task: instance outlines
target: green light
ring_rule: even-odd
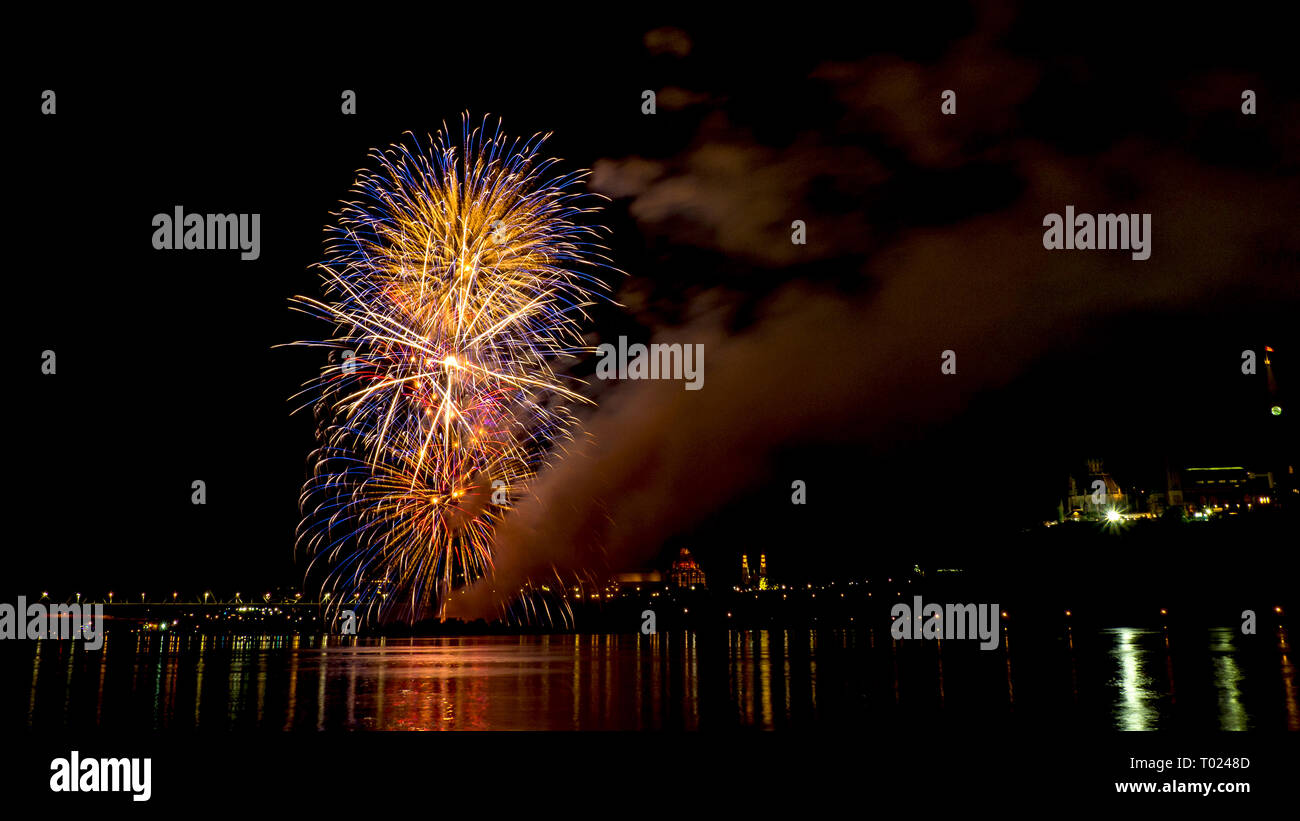
[[[1276,405],[1271,408],[1271,412],[1273,416],[1280,416],[1282,412],[1281,407]]]

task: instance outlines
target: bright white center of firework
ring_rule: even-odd
[[[451,368],[458,366],[458,362],[457,358],[453,355],[449,355],[444,358],[443,362],[444,366]]]
[[[1114,522],[1119,521],[1121,517],[1117,511],[1112,510],[1107,512],[1106,516],[1109,521]]]

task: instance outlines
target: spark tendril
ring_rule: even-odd
[[[372,170],[362,170],[327,233],[325,260],[315,266],[323,278],[323,298],[294,297],[294,308],[334,325],[330,339],[295,344],[330,348],[330,360],[310,389],[319,423],[311,473],[302,491],[299,541],[326,573],[325,587],[335,608],[354,606],[383,618],[394,616],[410,620],[441,612],[450,591],[491,574],[493,531],[552,449],[572,434],[572,404],[587,401],[553,365],[557,357],[582,352],[580,328],[605,283],[596,275],[608,266],[598,241],[599,229],[584,224],[596,196],[576,190],[587,172],[559,174],[539,152],[548,135],[512,141],[485,121],[472,132],[465,118],[459,146],[442,130],[423,145],[409,132],[388,150],[371,152]]]

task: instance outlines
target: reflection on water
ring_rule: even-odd
[[[1290,660],[1291,651],[1285,630],[1278,629],[1278,639],[1281,652],[1281,669],[1285,694],[1285,700],[1288,730],[1300,730],[1300,710],[1297,706],[1297,701],[1294,668]]]
[[[1218,700],[1220,728],[1224,730],[1239,731],[1247,728],[1247,717],[1239,698],[1240,693],[1238,685],[1244,677],[1235,660],[1234,632],[1226,628],[1211,629],[1211,650],[1215,655],[1215,685],[1219,694]]]
[[[1160,697],[1152,681],[1143,671],[1150,652],[1141,647],[1141,638],[1159,634],[1153,631],[1122,628],[1107,631],[1115,636],[1115,648],[1110,652],[1117,660],[1119,667],[1118,686],[1120,697],[1116,709],[1117,724],[1120,729],[1137,731],[1154,729],[1156,710],[1152,703]]]
[[[1114,727],[1125,730],[1153,730],[1188,724],[1230,731],[1282,724],[1292,730],[1300,729],[1300,719],[1297,715],[1293,670],[1288,659],[1288,638],[1285,628],[1277,628],[1272,641],[1262,640],[1249,649],[1241,647],[1245,638],[1235,629],[1223,627],[1206,629],[1191,646],[1174,647],[1194,637],[1185,635],[1175,639],[1165,630],[1120,628],[1104,631],[1111,641],[1110,653],[1115,669],[1109,685],[1112,690]],[[1280,679],[1262,666],[1261,650],[1268,649],[1281,662]],[[1247,706],[1247,689],[1253,690],[1262,712],[1272,717],[1265,722]],[[1248,675],[1248,666],[1260,668]],[[1175,687],[1175,670],[1180,685]]]
[[[735,727],[778,728],[967,721],[1058,723],[1142,731],[1189,727],[1243,730],[1266,726],[1300,730],[1294,670],[1288,636],[1280,627],[1273,636],[1244,637],[1229,628],[1173,633],[1164,630],[1119,628],[1057,637],[1016,636],[1005,633],[998,649],[985,652],[972,642],[898,641],[873,630],[771,630],[643,635],[548,635],[366,640],[312,637],[203,637],[110,635],[101,652],[68,641],[4,642],[0,663],[8,673],[0,684],[0,727],[144,729],[219,728],[406,730],[448,729],[575,730]]]

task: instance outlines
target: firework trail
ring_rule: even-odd
[[[294,308],[333,324],[331,338],[294,344],[331,348],[330,362],[307,391],[318,415],[318,446],[300,502],[304,517],[298,536],[316,566],[325,566],[325,594],[335,607],[359,607],[373,615],[411,620],[440,612],[451,590],[491,574],[493,529],[539,468],[543,457],[572,433],[571,404],[587,400],[552,365],[557,357],[582,352],[580,327],[593,300],[607,288],[597,275],[607,264],[596,229],[581,224],[595,196],[575,190],[587,172],[557,175],[540,150],[548,135],[512,141],[485,121],[475,130],[463,119],[461,144],[453,143],[445,128],[423,145],[410,132],[386,151],[374,151],[328,231],[324,261],[316,266],[323,279],[323,298],[294,297]]]

